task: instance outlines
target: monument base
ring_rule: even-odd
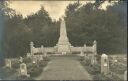
[[[59,45],[58,43],[57,48],[57,53],[64,54],[71,54],[71,52],[70,45]]]

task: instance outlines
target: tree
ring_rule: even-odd
[[[76,7],[74,10],[76,9],[76,11],[71,12],[69,8],[70,7],[72,6],[73,8],[73,4],[68,6],[66,12],[66,21],[67,27],[69,38],[71,42],[74,46],[81,46],[85,43],[88,43],[86,44],[91,45],[94,40],[97,40],[98,42],[98,52],[101,53],[125,53],[124,48],[126,48],[121,46],[125,46],[122,40],[126,40],[125,38],[122,30],[126,30],[125,29],[121,27],[124,25],[121,21],[121,15],[119,13],[112,11],[109,9],[105,11],[106,10],[101,10],[97,8],[93,8],[95,7],[95,4],[91,3],[87,3],[89,4],[84,5],[78,9]],[[114,7],[113,5],[112,9]]]
[[[59,34],[58,35],[59,22],[57,21],[58,22],[53,22],[51,18],[50,18],[48,14],[43,8],[43,7],[36,13],[31,15],[24,19],[21,14],[16,14],[8,18],[5,23],[5,27],[4,32],[5,32],[4,36],[4,40],[3,47],[4,53],[6,57],[17,57],[26,55],[27,52],[30,52],[30,48],[29,45],[30,41],[32,41],[34,42],[36,47],[43,45],[46,46],[54,46],[56,44]]]

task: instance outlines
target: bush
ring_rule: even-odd
[[[27,63],[27,68],[28,70],[32,68],[36,68],[38,65],[37,64],[29,63],[28,65]]]
[[[44,56],[44,61],[49,61],[50,59],[51,58],[45,57]]]
[[[20,68],[20,64],[21,63],[17,62],[12,64],[12,68],[16,69]]]
[[[82,56],[80,56],[79,60],[82,61],[84,61],[84,57]]]
[[[102,80],[111,81],[111,79],[107,77],[102,74],[99,73],[99,74],[94,75],[93,78],[95,80]]]
[[[1,78],[5,78],[11,76],[9,75],[13,75],[16,71],[16,70],[12,68],[5,67],[0,69],[0,73],[2,73],[2,75],[0,75]]]
[[[122,65],[115,64],[111,66],[110,69],[111,71],[116,73],[119,74],[123,74],[126,69],[127,71],[127,67],[126,67]]]
[[[39,63],[39,67],[43,67],[47,65],[48,62],[46,61],[39,61],[38,65]]]
[[[35,67],[37,68],[33,67],[29,69],[31,70],[28,71],[28,75],[29,73],[31,77],[35,77],[40,75],[43,69],[41,68],[43,67]]]
[[[85,65],[88,66],[92,65],[91,64],[91,60],[89,59],[85,59],[84,62],[85,60]]]
[[[32,61],[31,58],[24,58],[23,62],[28,63],[30,63]]]
[[[25,76],[21,75],[23,76],[19,76],[18,75],[17,80],[34,80],[30,77]]]

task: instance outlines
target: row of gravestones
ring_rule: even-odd
[[[33,63],[37,63],[37,61],[43,60],[45,59],[43,58],[48,56],[47,53],[45,53],[42,55],[43,54],[36,55],[30,54],[32,53],[27,53],[27,58],[31,58]]]
[[[104,54],[102,54],[101,57],[101,73],[106,74],[110,73],[109,72],[109,62],[108,55]],[[91,64],[93,64],[97,63],[96,58],[93,54],[91,57]],[[124,80],[127,80],[127,71],[125,71],[124,74]],[[85,56],[87,58],[88,57],[85,53],[84,55],[81,51],[81,56]]]
[[[21,63],[20,65],[19,74],[22,75],[29,76],[27,73],[27,67],[25,63]],[[12,60],[10,59],[5,59],[5,67],[12,68]],[[19,61],[22,62],[23,62],[22,58],[21,56]]]
[[[21,62],[19,71],[19,75],[21,75],[29,77],[30,76],[27,72],[27,66],[24,62],[23,64],[23,59],[24,58],[20,57],[19,62]],[[31,58],[32,59],[32,63],[37,63],[37,62],[42,60],[44,59],[42,58],[47,56],[47,54],[43,56],[44,55],[32,55],[28,53],[27,56],[27,58]],[[12,60],[10,59],[5,59],[5,67],[12,68]]]

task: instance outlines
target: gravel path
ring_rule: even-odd
[[[50,62],[48,64],[44,69],[44,70],[40,76],[35,79],[37,80],[92,80],[92,78],[80,63],[79,61],[75,59],[77,57],[55,57],[53,58],[52,58]]]

